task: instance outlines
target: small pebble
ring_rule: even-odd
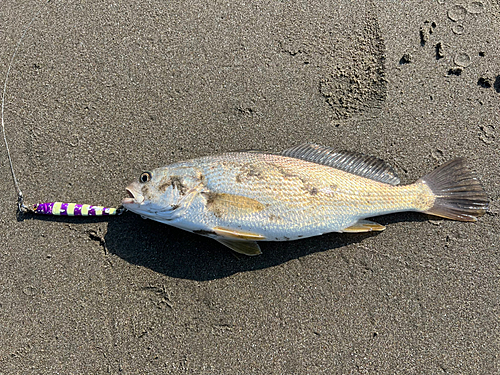
[[[444,50],[442,42],[438,42],[435,47],[436,57],[438,60],[444,57],[444,55],[445,57]]]
[[[448,75],[453,75],[460,76],[463,70],[462,67],[453,67],[448,70]]]
[[[493,80],[489,77],[480,77],[478,80],[478,85],[484,88],[491,88],[492,84],[493,84]]]
[[[399,64],[407,64],[412,62],[412,58],[411,54],[407,53],[405,53],[401,58],[399,62]]]

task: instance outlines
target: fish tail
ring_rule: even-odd
[[[434,203],[432,207],[423,212],[453,220],[466,221],[475,221],[487,211],[489,203],[488,198],[480,183],[473,172],[468,169],[463,158],[457,158],[446,163],[436,169],[423,177],[418,181],[428,186],[431,190],[434,196]]]

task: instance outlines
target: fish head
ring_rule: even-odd
[[[189,205],[192,201],[192,196],[199,191],[202,184],[203,178],[200,170],[194,167],[188,166],[175,166],[175,165],[156,169],[142,173],[137,181],[130,183],[125,189],[129,197],[123,199],[122,204],[125,208],[144,217],[159,221],[169,221],[179,216]]]

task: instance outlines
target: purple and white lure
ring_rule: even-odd
[[[46,203],[34,204],[32,212],[39,214],[65,216],[101,216],[118,215],[122,213],[124,209],[118,208],[110,208],[101,206],[97,206],[85,204],[68,203],[58,202],[50,202]]]
[[[47,5],[52,0],[46,0],[44,4],[40,6],[39,10],[31,19],[17,43],[14,52],[11,57],[5,77],[1,101],[1,128],[4,142],[6,149],[11,172],[17,195],[18,212],[22,213],[29,212],[37,214],[69,216],[100,216],[119,215],[125,210],[123,207],[113,208],[83,204],[56,202],[41,203],[30,206],[25,205],[24,201],[24,197],[15,174],[14,167],[9,148],[5,131],[4,116],[5,99],[6,95],[8,78],[15,58],[20,45],[30,27],[35,19]]]

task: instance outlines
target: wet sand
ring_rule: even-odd
[[[213,241],[129,214],[106,219],[16,216],[16,198],[4,147],[1,152],[0,215],[0,373],[342,374],[407,373],[444,374],[492,374],[500,372],[500,237],[498,233],[500,184],[499,124],[500,82],[499,4],[495,2],[430,2],[362,1],[280,3],[247,2],[207,5],[203,2],[153,2],[99,3],[50,1],[37,16],[19,48],[7,86],[5,125],[18,177],[27,202],[64,201],[115,206],[125,197],[124,187],[146,170],[188,158],[237,149],[277,151],[308,141],[378,156],[395,167],[403,183],[410,183],[447,160],[464,155],[479,177],[492,200],[490,212],[475,223],[458,223],[410,213],[384,216],[374,219],[388,228],[377,235],[332,234],[288,243],[263,243],[260,257],[237,256]],[[3,81],[15,46],[42,1],[6,1],[0,9],[0,75]]]

